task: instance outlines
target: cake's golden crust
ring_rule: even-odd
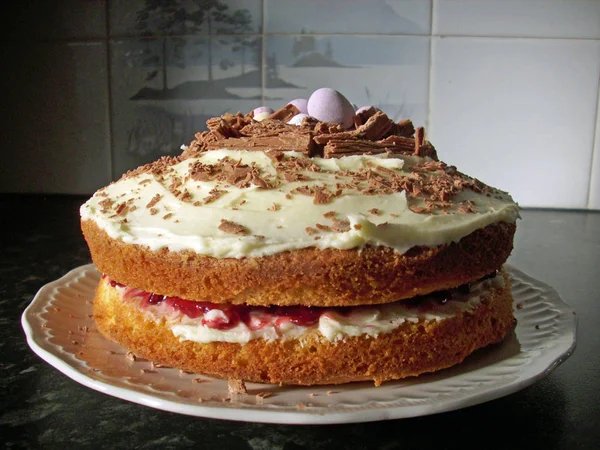
[[[263,305],[349,306],[385,303],[458,286],[478,279],[500,268],[511,252],[515,228],[515,224],[500,222],[473,232],[456,243],[434,247],[414,247],[404,254],[399,254],[388,248],[381,247],[358,250],[345,250],[308,248],[255,258],[223,259],[200,255],[189,251],[175,252],[165,249],[153,251],[144,246],[127,244],[111,238],[92,221],[82,221],[82,229],[94,262],[98,269],[117,282],[147,291],[191,300],[238,304]]]
[[[307,385],[344,383],[356,381],[373,380],[377,385],[382,382],[439,370],[457,364],[475,350],[504,339],[514,323],[510,287],[490,290],[488,295],[484,295],[482,303],[473,310],[442,321],[431,320],[405,324],[391,332],[380,335],[376,338],[363,337],[351,337],[337,343],[330,342],[318,335],[313,335],[301,344],[298,340],[268,342],[261,339],[254,340],[244,345],[220,342],[205,344],[179,340],[165,325],[148,319],[135,303],[121,300],[118,290],[101,280],[95,298],[94,313],[97,326],[104,336],[119,343],[139,355],[158,363],[216,377],[243,379],[247,381]]]

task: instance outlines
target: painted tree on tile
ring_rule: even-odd
[[[208,80],[213,82],[213,40],[212,36],[217,34],[242,34],[251,31],[251,22],[252,18],[250,14],[247,10],[240,10],[230,11],[227,2],[219,0],[194,0],[194,4],[199,8],[195,11],[190,13],[188,17],[192,24],[191,26],[193,31],[198,32],[204,31],[209,36],[206,41]],[[243,58],[245,58],[245,41],[240,37],[237,41],[234,38],[234,43],[238,43]]]
[[[169,88],[167,79],[168,73],[166,66],[170,65],[182,68],[186,68],[186,60],[183,49],[185,45],[185,41],[182,36],[193,34],[206,34],[208,38],[201,40],[205,45],[207,63],[208,81],[213,81],[213,66],[214,62],[213,49],[215,35],[230,34],[240,35],[227,42],[233,51],[239,51],[242,58],[242,74],[245,73],[247,48],[254,52],[260,44],[256,39],[250,39],[243,35],[251,32],[252,15],[246,10],[237,10],[231,11],[226,1],[216,0],[193,0],[194,9],[189,8],[189,3],[181,0],[145,0],[143,8],[137,12],[135,28],[143,37],[160,39],[160,49],[156,50],[152,45],[147,45],[139,57],[142,66],[151,67],[160,67],[149,72],[145,81],[152,80],[162,73],[162,91],[166,92]],[[196,48],[196,57],[201,54]]]
[[[162,91],[168,90],[167,69],[167,41],[165,37],[170,36],[181,36],[188,33],[187,14],[181,0],[146,0],[144,8],[137,12],[134,28],[147,38],[161,36],[159,55],[155,54],[150,45],[146,46],[141,56],[141,64],[145,66],[158,65],[162,74]],[[171,41],[173,45],[173,53],[169,59],[178,65],[182,64],[181,52],[184,42],[181,38],[174,37]],[[159,75],[159,70],[152,70],[146,77],[147,82]],[[176,59],[181,61],[174,61]]]

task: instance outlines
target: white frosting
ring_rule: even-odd
[[[403,156],[353,156],[336,159],[313,158],[309,160],[321,168],[321,172],[303,171],[310,179],[306,181],[282,182],[274,189],[262,189],[256,186],[240,188],[217,181],[195,181],[188,176],[190,165],[199,162],[212,165],[227,157],[257,167],[264,178],[274,179],[277,174],[273,161],[262,152],[237,151],[224,149],[205,153],[172,166],[169,173],[163,177],[146,172],[126,177],[100,190],[81,207],[81,219],[93,221],[111,237],[129,244],[143,245],[152,250],[167,248],[174,251],[191,250],[199,254],[222,258],[258,257],[307,247],[344,249],[361,248],[366,245],[391,247],[400,254],[417,245],[435,246],[458,240],[476,230],[499,221],[514,222],[518,216],[518,207],[507,194],[495,191],[489,196],[465,189],[453,199],[454,206],[443,214],[439,211],[429,214],[418,214],[410,210],[410,206],[423,206],[423,199],[407,198],[404,192],[381,195],[365,195],[355,190],[345,188],[327,204],[313,204],[314,197],[290,192],[301,186],[326,186],[332,193],[339,189],[336,184],[352,181],[342,171],[353,171],[380,166],[405,176],[411,176],[411,167],[425,160],[417,157]],[[349,221],[350,229],[344,232],[315,230],[316,224],[332,226],[332,219],[323,216],[330,211],[337,212],[336,219]],[[223,219],[242,225],[249,235],[235,235],[218,229]],[[189,192],[191,201],[182,201],[168,189],[174,178],[183,181],[180,189]],[[126,215],[119,215],[101,205],[108,198],[115,204],[129,201]],[[228,192],[209,203],[202,202],[215,187]],[[460,201],[472,201],[474,213],[459,213],[458,209]],[[157,194],[162,197],[153,208],[146,207]],[[302,154],[289,152],[284,158],[300,158]],[[315,233],[308,234],[307,227],[312,228]],[[375,208],[380,214],[369,213]]]
[[[373,338],[392,331],[406,322],[416,323],[420,321],[441,321],[453,317],[462,312],[471,311],[479,305],[487,290],[502,288],[505,280],[501,274],[472,285],[469,293],[462,294],[454,289],[452,299],[443,304],[433,300],[424,299],[419,307],[406,306],[402,301],[383,305],[353,308],[349,314],[339,314],[331,310],[322,314],[317,324],[307,327],[296,325],[285,317],[265,314],[259,311],[252,311],[251,320],[260,320],[263,325],[259,328],[249,327],[242,322],[228,330],[218,330],[202,324],[203,319],[210,320],[217,318],[228,320],[221,310],[212,310],[203,316],[192,319],[164,304],[152,305],[145,309],[150,319],[159,322],[163,321],[175,335],[183,341],[192,341],[201,343],[222,342],[245,344],[252,340],[263,339],[267,341],[303,339],[315,334],[328,341],[335,342],[343,340],[347,337],[366,335]],[[123,292],[125,288],[116,288]]]

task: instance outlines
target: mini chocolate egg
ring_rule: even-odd
[[[335,90],[330,88],[320,88],[313,93],[309,98],[307,106],[308,114],[318,120],[324,122],[340,124],[345,128],[349,128],[354,122],[354,117],[355,113],[351,103],[342,94]]]
[[[358,114],[367,110],[371,108],[373,108],[377,111],[379,111],[381,110],[377,107],[373,105],[366,105],[368,106],[363,106],[359,108],[356,110],[356,114]]]
[[[295,99],[287,103],[296,106],[301,114],[308,114],[307,105],[309,100],[300,98],[299,99]]]
[[[253,119],[256,121],[261,121],[265,119],[271,115],[274,111],[271,107],[261,106],[256,108],[253,111]]]
[[[299,126],[302,125],[304,118],[310,118],[309,114],[301,113],[292,117],[287,123],[287,124]]]

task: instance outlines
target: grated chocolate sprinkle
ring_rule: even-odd
[[[232,221],[221,219],[221,223],[218,228],[220,230],[229,233],[239,235],[247,235],[248,231],[245,227]]]

